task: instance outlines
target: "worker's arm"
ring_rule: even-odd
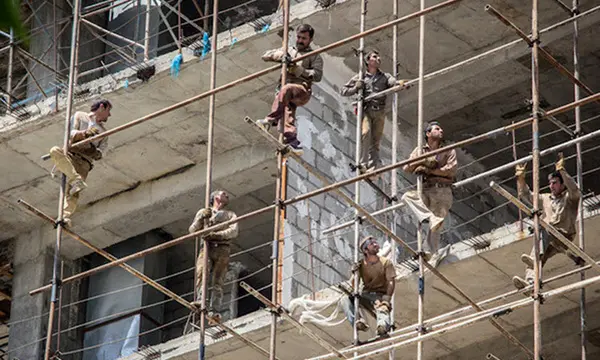
[[[533,194],[530,189],[526,182],[525,176],[526,168],[526,163],[524,164],[520,164],[516,166],[515,171],[515,176],[517,180],[517,190],[520,198],[526,200],[531,203],[533,203]]]
[[[429,172],[430,175],[446,177],[452,178],[456,175],[457,167],[457,158],[455,150],[450,150],[448,159],[446,163],[440,167],[431,169]]]
[[[340,92],[342,96],[352,96],[358,93],[358,92],[362,86],[362,81],[359,81],[358,75],[356,75],[350,79],[341,89]]]
[[[395,279],[396,275],[394,266],[392,262],[388,260],[386,264],[385,270],[386,286],[386,295],[381,299],[384,301],[390,302],[395,290]]]
[[[420,165],[421,165],[421,162],[414,162],[403,166],[403,170],[406,172],[411,173],[413,173],[416,168]],[[412,151],[412,152],[409,157],[409,159],[414,159],[416,156],[417,158],[418,151],[418,147]]]
[[[211,210],[207,208],[204,208],[199,210],[196,214],[192,223],[188,229],[189,233],[193,233],[203,229],[204,227],[204,221],[208,218],[210,218],[211,212]]]
[[[237,237],[239,232],[238,227],[238,223],[236,222],[221,230],[215,231],[209,234],[208,238],[212,241],[228,241],[233,239]],[[230,213],[232,214],[228,222],[237,218],[237,217],[234,213]]]
[[[70,131],[71,143],[75,143],[83,140],[86,138],[85,131],[86,130],[80,130],[80,118],[77,112],[72,117],[70,121],[71,122],[70,127]]]
[[[319,55],[317,55],[312,62],[312,69],[304,69],[301,74],[302,77],[309,78],[314,82],[318,82],[322,80],[323,72],[323,67],[324,65],[322,57]],[[296,66],[302,66],[299,62]]]
[[[563,179],[563,182],[568,192],[569,198],[572,201],[578,202],[581,197],[581,192],[577,184],[574,180],[566,171],[567,170],[561,169],[560,173]]]
[[[270,62],[280,62],[283,57],[284,51],[280,48],[276,49],[274,49],[266,51],[261,57],[263,61]]]

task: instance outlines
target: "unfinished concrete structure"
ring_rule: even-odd
[[[206,186],[209,102],[206,97],[110,137],[110,153],[93,171],[73,231],[118,257],[184,235],[194,213],[201,205]],[[514,39],[513,32],[484,12],[485,1],[462,1],[427,15],[425,72],[424,93],[424,121],[440,119],[451,143],[509,124],[531,111],[523,101],[530,98],[529,50],[523,41],[495,48]],[[49,214],[56,214],[57,181],[47,175],[51,167],[39,157],[60,140],[68,96],[62,93],[30,106],[9,104],[9,114],[2,119],[2,192],[2,240],[15,248],[6,261],[12,261],[12,304],[10,316],[9,358],[37,358],[42,357],[48,297],[27,294],[52,278],[53,227],[24,213],[14,201],[23,198]],[[190,310],[150,289],[141,292],[141,280],[131,283],[121,269],[110,269],[121,282],[102,287],[112,274],[101,273],[63,287],[62,336],[59,349],[64,356],[90,358],[119,356],[181,336]],[[231,206],[240,215],[271,204],[277,170],[273,146],[243,123],[243,117],[262,118],[270,106],[277,77],[274,72],[216,93],[211,189],[224,188],[234,196]],[[486,178],[455,190],[456,201],[444,240],[452,244],[463,240],[441,271],[477,300],[507,291],[511,274],[522,271],[517,256],[531,244],[501,232],[482,235],[517,218],[517,212],[488,188]],[[319,231],[354,217],[354,212],[332,192],[287,206],[281,260],[281,301],[286,306],[292,298],[322,289],[346,279],[354,248],[351,232],[322,236]],[[125,46],[140,62],[112,74],[77,83],[75,109],[85,109],[88,98],[103,94],[115,104],[109,126],[115,128],[210,89],[210,60],[193,56],[199,53],[197,42],[182,50],[184,62],[176,78],[167,71],[176,53],[152,54],[153,45],[146,46],[147,62],[136,45]],[[312,101],[299,113],[300,135],[307,149],[303,159],[334,183],[354,176],[347,164],[354,157],[356,120],[351,111],[351,101],[337,96],[339,86],[355,73],[357,61],[349,44],[325,52],[325,79],[316,86]],[[216,85],[226,84],[265,68],[259,57],[264,50],[280,46],[279,16],[270,16],[274,30],[258,33],[252,23],[219,33]],[[237,274],[254,287],[271,292],[270,240],[273,236],[273,215],[265,212],[242,223]],[[291,6],[291,25],[304,21],[316,27],[315,44],[321,47],[359,31],[360,3],[345,1],[323,10],[310,1]],[[483,323],[425,347],[424,357],[475,358],[490,352],[501,358],[524,356],[487,324]],[[562,358],[580,357],[576,294],[560,303],[550,300],[543,306],[544,352]],[[154,279],[183,272],[162,284],[181,296],[191,291],[194,244],[191,240],[132,267]],[[416,143],[418,93],[416,87],[399,93],[397,129],[389,123],[384,160],[388,164],[407,157]],[[500,136],[462,148],[460,164],[475,163],[461,170],[461,180],[512,160],[510,136]],[[573,23],[551,26],[569,17],[556,4],[548,2],[539,11],[543,43],[565,66],[571,62]],[[581,74],[588,87],[597,88],[597,13],[594,9],[578,19]],[[414,20],[398,24],[398,77],[412,79],[418,75],[418,23]],[[540,67],[542,104],[549,109],[573,101],[571,83],[552,67]],[[466,304],[450,290],[428,278],[425,314],[433,316]],[[415,323],[416,276],[399,277],[401,291],[396,298],[396,319],[402,326]],[[66,277],[99,264],[99,260],[89,256],[90,250],[66,238],[61,250]],[[317,348],[309,355],[304,336],[278,325],[277,352],[279,358],[302,358],[320,354]],[[286,188],[288,199],[323,185],[313,174],[289,159]],[[207,356],[229,358],[260,355],[241,343],[213,334],[207,338]],[[259,313],[233,320],[234,328],[267,348],[269,314]],[[197,332],[145,351],[162,351],[164,358],[197,358]],[[392,27],[365,38],[366,46],[382,50],[384,69],[393,72]],[[502,323],[531,349],[531,311],[524,308]],[[525,29],[529,21],[529,4],[498,0],[491,4]],[[367,29],[391,21],[391,3],[370,1],[366,17]],[[410,218],[400,211],[386,223],[394,223],[397,235],[416,246],[415,228]],[[351,334],[342,326],[319,333],[338,348],[350,344]],[[386,206],[371,188],[362,183],[360,204],[372,210]],[[596,104],[581,108],[584,133],[592,133]],[[586,156],[585,190],[595,191],[594,171],[596,159]],[[235,312],[242,316],[260,307],[242,293]],[[569,140],[569,135],[557,132],[542,138],[539,145],[544,148]],[[588,337],[594,340],[594,296],[588,298]],[[399,4],[399,17],[419,10],[418,4],[410,2]],[[141,82],[138,69],[154,66],[157,75]],[[138,292],[107,295],[98,300],[82,301],[111,289]],[[490,53],[453,70],[436,71],[487,52]],[[414,181],[399,174],[394,185],[403,190]],[[548,121],[540,122],[542,135],[554,132],[557,126]],[[567,270],[567,263],[558,261],[544,275]],[[530,144],[517,145],[517,157],[529,154]],[[413,271],[419,265],[408,259],[397,266]],[[36,87],[33,74],[27,78],[29,97]],[[567,124],[574,123],[573,115],[564,113],[560,119]],[[523,130],[517,132],[517,143],[531,137]],[[594,232],[594,218],[586,221],[586,232]],[[591,339],[587,354],[592,358],[597,350]],[[592,2],[581,2],[583,13],[596,5]],[[391,179],[387,173],[380,184],[388,189]],[[138,1],[136,11],[140,15],[146,4]],[[594,258],[597,252],[593,245],[586,250]],[[365,225],[359,231],[379,231]],[[405,352],[403,357],[414,358],[414,352]],[[129,41],[146,40],[138,34]],[[113,338],[97,336],[104,330]],[[357,192],[346,185],[349,195]],[[111,72],[99,64],[101,72]],[[166,43],[176,49],[177,42]]]

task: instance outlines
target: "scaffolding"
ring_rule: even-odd
[[[359,78],[363,78],[364,38],[390,27],[393,32],[393,64],[398,62],[398,25],[415,19],[419,20],[418,78],[376,94],[359,98],[357,108],[355,162],[359,165],[363,101],[393,92],[392,121],[392,163],[371,172],[333,183],[318,170],[282,144],[283,122],[277,139],[248,119],[249,124],[277,149],[277,176],[274,203],[221,223],[121,258],[116,258],[66,227],[63,221],[63,207],[67,180],[62,176],[59,193],[58,216],[56,220],[22,199],[18,202],[29,212],[56,226],[56,240],[51,284],[32,290],[29,294],[34,295],[50,290],[51,296],[45,350],[45,360],[61,354],[60,336],[60,319],[55,332],[55,312],[59,320],[63,306],[60,302],[62,285],[85,278],[104,270],[118,266],[188,309],[200,318],[199,333],[200,337],[199,358],[204,360],[207,324],[218,327],[269,359],[276,359],[277,329],[281,316],[289,321],[303,333],[329,352],[313,359],[346,358],[359,359],[387,353],[392,360],[396,348],[417,343],[417,359],[423,359],[425,341],[487,319],[504,336],[530,358],[542,360],[542,336],[540,308],[542,301],[568,292],[580,290],[581,358],[586,359],[585,287],[597,283],[600,276],[585,278],[585,270],[600,270],[600,265],[584,252],[584,236],[583,227],[584,207],[583,198],[579,200],[578,245],[573,244],[552,226],[540,218],[540,157],[572,146],[576,147],[577,179],[579,187],[583,187],[583,153],[581,143],[600,135],[600,130],[584,135],[581,131],[581,107],[592,102],[600,102],[600,93],[596,93],[580,80],[578,38],[578,20],[600,9],[600,5],[580,13],[578,0],[573,0],[571,8],[558,0],[557,5],[569,15],[568,19],[540,31],[538,23],[538,0],[532,0],[531,34],[527,35],[499,11],[488,5],[484,9],[516,33],[521,38],[429,74],[424,74],[426,15],[456,4],[462,0],[449,0],[427,7],[424,0],[420,0],[420,10],[400,17],[398,13],[398,0],[393,0],[393,20],[371,28],[366,29],[367,1],[361,0],[360,32],[297,57],[220,86],[216,86],[219,14],[229,10],[220,10],[218,0],[213,0],[212,14],[208,15],[208,4],[202,12],[197,2],[193,0],[200,17],[192,20],[181,13],[181,0],[175,6],[163,1],[156,2],[160,16],[180,54],[187,43],[199,39],[197,34],[184,39],[182,24],[191,25],[202,34],[208,30],[208,20],[212,18],[212,38],[210,85],[209,90],[79,142],[69,144],[70,122],[76,97],[77,79],[85,74],[79,73],[80,25],[117,38],[128,45],[118,46],[105,40],[122,60],[132,66],[147,67],[150,59],[150,20],[151,2],[146,0],[143,44],[96,25],[86,18],[134,1],[130,0],[105,1],[82,9],[80,0],[73,0],[72,15],[62,19],[57,18],[54,3],[53,40],[48,49],[53,48],[54,65],[50,66],[19,47],[12,31],[8,34],[9,44],[0,50],[9,53],[6,106],[9,114],[23,115],[22,108],[14,103],[16,89],[29,77],[45,99],[48,95],[32,72],[32,68],[39,65],[51,71],[54,78],[55,111],[58,111],[58,94],[61,87],[67,88],[63,151],[93,142],[138,125],[205,98],[209,98],[205,201],[208,207],[211,190],[216,94],[272,72],[281,70],[281,86],[285,85],[288,65],[358,40]],[[533,285],[477,302],[423,258],[421,231],[417,231],[417,251],[397,235],[395,220],[388,225],[374,217],[387,212],[395,213],[403,204],[397,204],[371,213],[361,204],[360,182],[391,171],[390,199],[397,199],[397,169],[435,155],[489,139],[504,133],[513,133],[513,161],[456,183],[455,188],[498,173],[525,162],[533,161],[533,208],[529,207],[493,181],[490,187],[534,221],[533,245],[535,253]],[[286,207],[332,191],[355,210],[354,219],[325,230],[324,234],[354,225],[354,262],[358,261],[360,230],[364,219],[418,259],[418,323],[391,332],[389,338],[361,345],[356,324],[353,329],[354,344],[349,348],[338,349],[292,317],[282,303],[281,294],[284,234],[283,227]],[[270,342],[267,350],[207,313],[208,270],[203,271],[200,307],[195,307],[192,303],[125,263],[196,238],[211,232],[270,211],[274,213],[274,236],[273,241],[259,246],[272,246],[272,269],[271,300],[242,281],[241,286],[271,309]],[[531,117],[454,143],[410,159],[398,160],[398,92],[418,84],[417,128],[418,149],[422,148],[425,103],[424,88],[426,81],[505,49],[519,42],[525,42],[531,49]],[[586,266],[542,281],[539,244],[540,226],[552,234],[571,251],[585,260]],[[572,102],[547,111],[540,107],[539,80],[540,56],[573,83],[574,98]],[[440,279],[470,305],[429,319],[424,318],[425,270]],[[63,233],[109,260],[105,264],[63,279],[60,259]],[[540,45],[540,34],[568,24],[573,24],[573,71],[569,70]],[[533,304],[533,349],[529,348],[502,326],[496,319],[507,312]],[[290,198],[286,196],[286,169],[288,161],[295,161],[322,182],[322,187]],[[539,123],[544,120],[550,121],[575,138],[542,151],[539,147]],[[57,39],[71,21],[72,26],[68,77],[59,73],[60,56]],[[532,130],[532,155],[517,159],[514,131],[530,126]],[[283,21],[282,49],[289,49],[290,0],[283,0],[281,6]],[[33,66],[24,65],[27,74],[15,86],[13,70],[16,55],[34,61]],[[579,273],[581,280],[559,288],[543,292],[540,286]],[[561,124],[554,116],[574,110],[576,129]],[[488,305],[526,291],[533,291],[532,297],[490,307]],[[177,36],[162,11],[160,4],[178,15]],[[115,63],[86,71],[85,75],[106,70]],[[208,268],[208,245],[204,242],[204,269]],[[342,188],[354,184],[353,198]],[[32,30],[32,35],[47,30],[47,25]],[[422,177],[418,176],[417,191],[422,192]],[[356,312],[359,308],[358,296],[354,296]],[[194,23],[204,19],[204,28]],[[354,289],[358,289],[358,277],[355,277]],[[395,246],[391,257],[396,264]],[[581,99],[581,89],[589,95]],[[53,353],[53,337],[58,334]],[[398,71],[395,65],[393,74],[397,79]],[[125,52],[133,48],[133,56]]]

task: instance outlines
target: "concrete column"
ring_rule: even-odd
[[[48,311],[49,293],[33,296],[29,296],[28,291],[48,283],[52,274],[52,253],[49,248],[40,249],[41,240],[43,232],[39,229],[22,235],[17,238],[13,264],[14,270],[11,309],[11,325],[9,331],[9,348],[11,359],[36,359],[43,358],[44,344],[43,340],[33,345],[17,349],[24,345],[44,337],[47,329],[47,315],[17,323],[18,321],[41,315]]]

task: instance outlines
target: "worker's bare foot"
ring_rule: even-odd
[[[363,331],[368,331],[369,327],[369,326],[365,321],[361,319],[362,320],[358,320],[356,324],[358,332],[359,331],[365,332]]]
[[[76,179],[70,184],[70,188],[69,193],[71,196],[75,195],[87,188],[87,184],[81,179]]]

